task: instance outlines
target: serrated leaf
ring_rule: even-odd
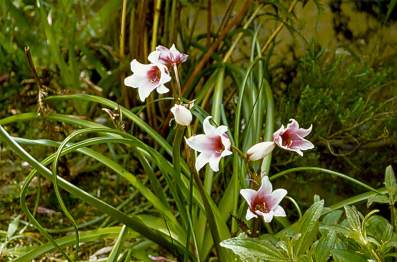
[[[244,261],[286,261],[289,259],[283,251],[278,247],[275,239],[267,238],[249,238],[241,234],[240,236],[222,241],[220,244],[223,247],[230,249]]]
[[[360,215],[356,209],[355,207],[345,206],[345,210],[347,221],[351,228],[351,229],[356,230],[358,231],[356,232],[361,232],[361,224]]]
[[[15,233],[18,228],[20,219],[20,215],[17,216],[17,217],[13,219],[13,221],[9,224],[7,232],[7,238],[10,239]]]

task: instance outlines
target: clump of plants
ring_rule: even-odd
[[[237,5],[236,1],[231,1],[214,36],[210,26],[205,37],[207,46],[202,44],[203,35],[196,36],[180,24],[182,7],[189,7],[189,3],[174,1],[164,3],[164,13],[160,13],[162,1],[154,1],[151,32],[144,23],[149,6],[146,1],[130,4],[122,0],[118,57],[109,46],[84,45],[97,37],[95,22],[82,23],[89,29],[80,29],[72,14],[57,20],[41,1],[31,10],[23,10],[34,17],[38,14],[48,41],[53,77],[42,73],[29,47],[24,48],[25,63],[32,76],[31,86],[37,89],[36,110],[15,113],[0,120],[0,140],[9,153],[20,158],[29,172],[23,179],[19,194],[21,213],[1,232],[0,257],[16,261],[31,261],[50,255],[63,260],[150,261],[231,261],[237,259],[250,261],[394,261],[396,245],[396,199],[397,185],[392,166],[386,168],[384,186],[376,188],[358,178],[326,168],[328,161],[317,167],[303,165],[313,150],[323,146],[330,131],[363,129],[369,135],[378,134],[376,129],[362,122],[360,117],[377,103],[354,99],[355,94],[367,95],[369,87],[381,83],[389,74],[379,75],[369,69],[368,76],[379,76],[365,87],[358,73],[352,64],[344,65],[344,60],[337,57],[330,65],[317,63],[322,56],[321,49],[313,48],[300,60],[297,92],[285,95],[275,90],[268,72],[270,48],[275,48],[275,38],[289,20],[298,1],[292,1],[286,6],[282,3],[253,3],[248,0]],[[315,194],[307,209],[294,196],[300,193],[300,187],[282,188],[280,179],[287,180],[295,172],[310,173],[315,172],[324,179],[337,178],[344,183],[366,192],[345,198],[332,204]],[[258,25],[271,9],[282,20],[263,45],[260,39]],[[64,33],[74,37],[74,30],[82,30],[78,38],[63,39],[59,32],[63,24],[71,24],[73,30]],[[329,89],[333,85],[343,86],[347,83],[356,86],[355,91],[347,90],[345,97]],[[27,121],[44,121],[51,127],[30,133]],[[97,17],[104,23],[107,11],[117,7],[117,1],[109,1]],[[299,158],[301,166],[291,166],[291,162],[281,164],[283,156]],[[343,70],[350,72],[346,81],[332,77],[335,71],[341,74]],[[52,204],[43,202],[43,187],[52,194]],[[58,4],[67,11],[74,10],[73,1]],[[370,209],[367,213],[356,205],[366,201]],[[7,0],[3,5],[19,12],[13,2]],[[74,91],[62,92],[60,86],[74,86]],[[330,112],[325,105],[336,105],[336,101],[342,105]],[[36,230],[40,236],[30,236],[30,230]],[[59,225],[54,225],[51,216],[57,217]],[[134,34],[145,39],[132,41]],[[250,40],[249,44],[240,41],[243,37]],[[131,16],[127,31],[127,13]],[[147,35],[152,34],[149,48]],[[243,62],[233,56],[242,55]],[[319,92],[330,92],[320,97]],[[353,120],[360,124],[349,125]],[[164,25],[159,22],[164,15]],[[118,67],[112,68],[117,59]],[[55,136],[55,130],[63,130]]]

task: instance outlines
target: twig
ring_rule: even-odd
[[[208,0],[207,9],[207,46],[209,49],[211,42],[211,34],[212,16],[212,1],[210,0]]]
[[[208,61],[226,36],[232,28],[240,22],[248,10],[252,1],[253,0],[246,0],[243,4],[241,8],[239,13],[234,17],[234,19],[229,22],[221,32],[218,37],[215,41],[207,51],[196,66],[195,67],[193,71],[185,83],[182,89],[182,93],[184,93],[191,84],[192,84],[196,77],[203,68],[204,66]]]
[[[123,0],[122,8],[121,21],[120,37],[119,42],[120,40],[119,48],[119,52],[120,64],[123,64],[125,56],[125,32],[126,22],[127,4],[127,0]],[[125,73],[124,72],[120,74],[121,93],[124,98],[124,104],[128,109],[130,106],[128,96],[128,92],[126,87],[124,84]]]
[[[30,49],[27,45],[24,49],[25,55],[28,61],[30,69],[31,69],[33,76],[39,88],[39,89],[43,89],[42,84],[38,76],[31,56]]]
[[[25,55],[28,61],[28,63],[34,78],[37,84],[38,88],[38,99],[37,104],[38,102],[38,107],[37,112],[38,110],[39,114],[44,113],[45,109],[45,106],[43,102],[43,99],[46,94],[46,89],[42,84],[39,78],[34,64],[31,56],[30,49],[27,45],[24,49]]]

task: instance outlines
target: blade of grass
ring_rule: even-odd
[[[270,179],[272,181],[279,178],[284,176],[290,173],[300,172],[304,171],[307,172],[311,172],[316,171],[316,172],[328,174],[336,176],[348,181],[352,182],[352,183],[365,188],[366,189],[377,192],[378,191],[374,188],[360,181],[341,173],[334,171],[322,168],[316,167],[296,167],[298,168],[293,168],[285,170],[271,176]]]
[[[114,245],[112,250],[107,260],[107,262],[117,262],[119,254],[123,247],[124,238],[125,238],[128,232],[128,229],[124,224],[121,228],[115,244]]]
[[[171,156],[172,154],[172,148],[164,138],[153,129],[143,120],[133,113],[124,107],[120,106],[120,110],[122,111],[123,115],[131,120],[151,137]],[[81,94],[77,95],[72,95],[54,96],[48,97],[45,99],[49,101],[66,100],[78,100],[96,102],[111,108],[117,108],[118,104],[112,101],[98,96]]]
[[[147,199],[160,211],[173,222],[176,223],[176,219],[170,211],[169,206],[164,206],[162,202],[146,187],[134,176],[118,164],[106,157],[94,151],[95,150],[84,149],[88,154],[90,156],[109,167],[120,175],[128,180],[136,189],[140,191],[143,196]],[[67,143],[73,139],[77,136],[94,132],[98,133],[103,132],[107,132],[117,134],[123,136],[124,132],[118,130],[106,128],[89,128],[75,131],[64,140],[59,147],[55,155],[53,163],[53,173],[56,174],[57,164],[63,150]],[[134,142],[138,142],[137,138]]]
[[[111,227],[109,228],[100,228],[95,230],[89,231],[81,232],[81,243],[85,243],[95,241],[106,238],[118,236],[117,235],[120,231],[120,227]],[[18,262],[32,261],[41,256],[54,250],[54,246],[51,242],[46,244],[42,245],[33,248],[29,251],[23,254],[13,261]],[[61,247],[65,247],[74,243],[74,236],[66,236],[55,240],[56,244]],[[138,234],[134,233],[129,233],[129,237],[138,237]]]

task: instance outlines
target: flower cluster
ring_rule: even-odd
[[[177,66],[187,60],[188,56],[178,51],[174,45],[169,49],[163,46],[158,46],[155,51],[151,52],[148,57],[150,64],[142,64],[134,59],[131,64],[132,75],[127,77],[124,82],[126,86],[137,88],[140,100],[143,101],[155,90],[162,95],[170,90],[164,85],[172,80],[170,72],[173,69],[175,76],[179,94],[173,94],[176,101],[175,105],[170,110],[174,117],[176,124],[184,126],[189,126],[193,118],[190,110],[191,104],[182,104],[180,97],[180,88]],[[215,126],[210,123],[212,116],[207,116],[203,122],[203,128],[204,134],[195,135],[185,139],[187,145],[191,148],[199,153],[195,162],[195,168],[198,173],[207,163],[214,172],[219,171],[219,164],[221,159],[232,154],[231,147],[231,142],[227,133],[229,128],[223,125]],[[273,151],[276,146],[282,149],[295,152],[302,156],[304,155],[302,151],[314,148],[314,144],[304,138],[311,133],[312,125],[308,129],[300,128],[298,122],[294,119],[290,119],[287,127],[281,126],[273,135],[272,141],[266,141],[255,144],[247,151],[245,160],[252,161],[262,159]],[[248,206],[246,217],[247,221],[253,218],[263,217],[264,222],[268,223],[272,221],[273,217],[281,216],[287,216],[284,210],[279,204],[288,193],[284,188],[274,190],[268,176],[264,176],[257,183],[261,182],[258,191],[250,188],[240,190],[240,193],[247,202]],[[241,151],[237,150],[242,155]]]
[[[138,89],[139,98],[143,102],[149,96],[152,91],[156,90],[160,94],[164,94],[170,90],[164,85],[172,80],[169,71],[169,69],[174,67],[181,63],[185,62],[187,60],[188,56],[179,52],[174,45],[169,49],[163,46],[158,46],[155,51],[151,52],[148,57],[150,64],[144,64],[140,63],[135,59],[130,63],[132,75],[125,78],[124,83],[127,86]]]
[[[285,129],[283,124],[273,135],[273,141],[268,141],[257,143],[247,150],[247,160],[252,161],[262,159],[273,151],[273,149],[277,146],[285,150],[296,152],[301,156],[303,156],[303,150],[314,149],[314,145],[309,141],[304,138],[311,133],[312,127],[311,125],[308,129],[300,128],[298,122],[294,119],[290,119],[290,122]],[[269,223],[276,216],[286,216],[284,209],[279,204],[284,197],[286,196],[287,192],[285,189],[278,189],[272,192],[272,185],[268,177],[264,176],[262,179],[260,188],[256,191],[252,189],[241,189],[240,193],[247,202],[249,207],[247,211],[246,218],[248,220],[259,216],[263,217],[264,222]]]
[[[304,156],[302,150],[314,149],[314,145],[309,141],[303,138],[309,135],[312,129],[312,125],[308,129],[300,128],[298,122],[294,119],[290,119],[290,122],[285,129],[284,125],[273,134],[273,141],[268,141],[259,143],[255,145],[248,149],[247,154],[249,160],[251,161],[258,160],[263,158],[270,153],[274,149],[276,145],[281,148],[287,150],[297,152],[300,156]]]
[[[164,85],[172,80],[171,75],[169,70],[173,69],[177,77],[177,71],[176,67],[187,60],[188,55],[182,53],[177,50],[174,44],[169,49],[163,46],[157,46],[155,51],[151,52],[148,57],[150,64],[141,64],[135,58],[130,64],[133,74],[124,79],[124,84],[127,86],[138,89],[138,94],[141,101],[144,102],[147,97],[155,90],[160,94],[168,93],[169,89]],[[184,105],[176,104],[171,108],[171,112],[174,116],[175,120],[179,125],[188,126],[192,120],[192,115],[189,109]]]

